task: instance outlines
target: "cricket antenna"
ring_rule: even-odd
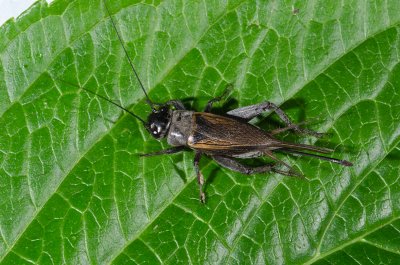
[[[119,33],[115,23],[112,17],[107,5],[106,0],[102,0],[104,1],[105,8],[111,20],[113,27],[115,30],[122,47],[129,63],[133,72],[137,79],[139,83],[141,88],[145,95],[147,99],[147,102],[153,110],[155,109],[154,106],[154,104],[150,99],[139,76],[136,70],[125,47],[121,37]]]
[[[146,128],[148,127],[146,121],[145,121],[140,117],[131,111],[127,109],[115,102],[102,95],[98,94],[91,90],[78,85],[61,79],[57,77],[52,76],[52,78],[59,81],[69,85],[83,90],[100,98],[116,106],[127,113],[141,121]],[[34,71],[38,73],[40,72],[33,70]]]
[[[145,127],[147,127],[147,123],[141,118],[137,115],[135,114],[131,111],[127,109],[113,101],[109,99],[108,98],[94,92],[90,90],[83,87],[81,87],[79,88],[90,93],[96,96],[105,100],[121,109],[128,113],[139,120],[143,123]]]

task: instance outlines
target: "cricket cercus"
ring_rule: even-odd
[[[321,136],[316,132],[302,128],[297,124],[292,123],[288,117],[279,107],[269,101],[228,111],[225,116],[211,113],[213,103],[221,100],[224,95],[210,100],[202,113],[186,109],[180,100],[170,100],[162,104],[152,102],[147,93],[128,54],[106,3],[104,3],[108,14],[134,74],[137,78],[147,100],[147,104],[151,107],[151,112],[146,121],[131,111],[105,97],[85,88],[81,88],[113,104],[141,121],[150,134],[157,139],[166,138],[170,148],[141,156],[150,156],[176,153],[189,149],[195,151],[194,164],[200,191],[200,201],[205,203],[205,195],[203,191],[204,179],[199,168],[199,162],[203,154],[207,155],[220,165],[226,168],[248,175],[257,173],[274,172],[289,176],[302,176],[273,154],[277,151],[312,157],[347,166],[353,166],[349,161],[319,155],[333,152],[333,150],[316,146],[286,142],[276,139],[274,135],[287,130],[293,130],[299,133],[315,136]],[[274,111],[286,125],[286,127],[267,132],[249,123],[250,120],[266,111]],[[261,166],[253,167],[242,164],[237,159],[256,158],[254,157],[266,156],[276,162]]]

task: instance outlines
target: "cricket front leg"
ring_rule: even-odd
[[[185,110],[185,108],[183,104],[180,100],[170,100],[168,101],[164,104],[168,104],[167,105],[175,107],[176,110]]]
[[[208,102],[204,110],[204,112],[210,112],[214,103],[218,102],[224,99],[229,94],[232,89],[232,84],[229,84],[225,89],[225,90],[222,95],[221,95],[210,100]]]
[[[165,106],[165,105],[174,107],[177,110],[186,110],[186,109],[183,104],[180,100],[170,100],[164,103],[155,103],[153,102],[152,104],[158,107],[160,107]]]
[[[157,155],[172,154],[177,153],[185,150],[185,147],[183,146],[176,146],[178,147],[174,147],[158,151],[149,153],[141,154],[138,155],[142,157],[159,156]]]
[[[196,150],[194,161],[194,165],[197,177],[200,193],[200,199],[201,203],[205,203],[205,193],[203,192],[204,178],[199,168],[199,164],[202,154],[201,152],[197,151]]]
[[[262,103],[254,105],[244,107],[232,110],[226,113],[229,115],[249,120],[257,116],[266,111],[274,111],[285,124],[286,124],[287,128],[293,129],[295,131],[300,133],[314,136],[319,137],[323,136],[323,134],[318,132],[313,131],[308,129],[300,128],[300,126],[292,122],[283,110],[278,107],[278,106],[271,102],[266,101]]]

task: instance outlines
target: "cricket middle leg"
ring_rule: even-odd
[[[310,135],[317,137],[321,137],[325,134],[314,131],[308,129],[300,128],[300,126],[292,122],[284,111],[278,107],[278,106],[271,102],[266,101],[262,103],[235,109],[226,113],[229,115],[249,120],[259,115],[264,112],[269,111],[274,111],[285,124],[287,129],[291,129],[299,133]]]
[[[195,169],[197,177],[198,185],[199,185],[200,197],[200,201],[201,203],[205,203],[205,199],[206,199],[204,191],[203,193],[204,178],[199,168],[199,164],[202,154],[202,153],[198,151],[196,151],[194,160],[193,162]]]

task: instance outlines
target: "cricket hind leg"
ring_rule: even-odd
[[[214,103],[218,102],[222,100],[228,96],[228,95],[232,89],[233,85],[232,84],[228,84],[225,89],[223,93],[223,94],[208,101],[208,102],[204,110],[204,112],[210,112]]]
[[[205,203],[205,198],[206,200],[205,194],[203,190],[204,180],[204,178],[200,170],[199,165],[200,160],[202,155],[202,153],[197,151],[195,154],[195,157],[193,162],[195,169],[197,177],[197,179],[199,187],[200,197],[200,201],[201,203]]]
[[[237,161],[232,158],[221,156],[213,156],[212,158],[221,166],[232,170],[246,175],[250,175],[254,174],[261,173],[273,172],[288,176],[297,176],[299,175],[295,174],[289,170],[290,171],[283,171],[276,168],[276,164],[272,163],[261,166],[253,167],[245,165]]]
[[[265,151],[264,154],[273,160],[277,162],[277,164],[278,164],[282,165],[288,169],[288,171],[285,171],[277,169],[274,171],[283,175],[292,176],[297,177],[304,178],[304,175],[303,175],[299,172],[293,169],[290,165],[283,161],[279,159],[270,151]]]
[[[294,127],[303,125],[309,123],[308,121],[305,121],[301,122],[297,124],[293,124],[282,128],[278,128],[268,132],[272,135],[279,134],[285,132],[289,130],[293,130],[294,128]]]
[[[250,120],[255,117],[266,111],[274,111],[278,116],[287,126],[279,131],[279,129],[277,129],[275,134],[290,129],[302,134],[311,135],[317,137],[321,137],[325,134],[314,131],[308,129],[302,128],[297,124],[293,123],[289,118],[285,112],[273,103],[267,101],[262,103],[254,105],[244,107],[232,110],[226,113],[229,115],[245,119]]]
[[[271,171],[273,167],[272,163],[267,165],[256,167],[252,167],[245,165],[244,165],[233,159],[228,157],[220,156],[212,156],[213,159],[221,166],[243,174],[249,175],[257,173],[262,173]]]

